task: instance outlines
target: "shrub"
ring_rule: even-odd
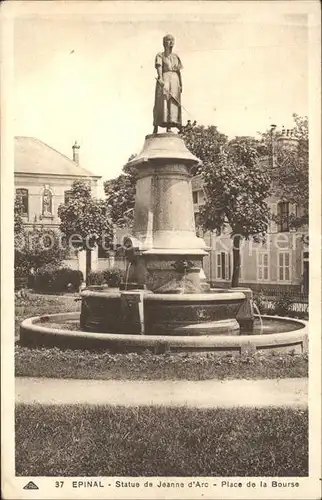
[[[15,290],[18,290],[22,288],[29,287],[29,281],[28,277],[29,273],[29,269],[26,267],[22,265],[18,266],[15,266],[14,273],[14,282]]]
[[[16,277],[15,275],[14,287],[15,291],[23,289],[28,287],[28,278],[22,277]]]
[[[112,267],[114,268],[107,269],[103,271],[104,275],[105,282],[107,283],[109,287],[119,287],[123,279],[123,274],[124,274],[122,270],[116,267]]]
[[[83,280],[83,276],[82,272],[78,270],[74,270],[67,267],[57,269],[54,273],[54,281],[53,286],[54,290],[59,292],[66,291],[78,291],[79,287]]]
[[[88,278],[88,285],[101,285],[106,284],[110,287],[118,287],[122,281],[123,277],[123,271],[115,266],[114,268],[106,269],[102,271],[90,271]]]
[[[18,278],[27,278],[29,273],[29,269],[28,267],[23,265],[18,265],[20,266],[15,266],[14,273],[15,279]]]
[[[88,275],[88,285],[101,285],[105,284],[105,279],[104,272],[102,271],[91,271]]]
[[[51,291],[53,282],[54,268],[50,265],[46,265],[39,269],[38,269],[35,275],[34,280],[34,287],[35,291],[41,292],[46,291]]]
[[[266,304],[267,298],[262,290],[260,292],[256,293],[254,293],[254,301],[256,304],[260,312],[261,313],[265,313],[267,309]]]
[[[29,272],[32,268],[39,269],[48,264],[51,264],[57,267],[64,259],[68,258],[69,249],[61,245],[61,236],[58,231],[45,228],[38,228],[34,227],[32,230],[26,229],[17,237],[15,239],[15,252],[14,256],[15,260],[15,266],[24,268]]]
[[[34,287],[35,291],[44,292],[57,292],[59,293],[69,291],[77,291],[80,285],[83,280],[83,275],[81,271],[68,268],[69,267],[58,268],[51,265],[46,265],[39,269],[36,273],[34,277]]]
[[[274,303],[274,312],[278,315],[282,316],[284,315],[288,315],[291,309],[292,305],[294,301],[292,297],[286,294],[284,294],[279,297]]]
[[[71,270],[71,272],[69,274],[69,284],[70,282],[75,290],[78,290],[81,284],[84,280],[84,277],[82,272],[78,270]]]

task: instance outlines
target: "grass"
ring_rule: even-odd
[[[58,406],[20,405],[16,407],[16,475],[33,476],[226,476],[308,476],[308,411],[281,408],[259,409],[217,409],[205,410],[181,408],[152,407],[130,408],[118,407]]]
[[[259,379],[308,377],[308,354],[292,354],[259,353],[249,356],[232,356],[213,353],[198,354],[192,353],[162,354],[156,355],[147,351],[140,354],[133,353],[125,354],[112,354],[107,351],[98,352],[74,350],[61,350],[57,348],[48,348],[30,349],[16,345],[15,368],[15,376],[61,378],[93,379],[158,380],[195,380],[218,379]]]
[[[25,318],[46,314],[51,314],[69,312],[77,312],[81,310],[80,302],[75,302],[76,295],[68,294],[59,296],[51,295],[44,295],[32,293],[28,293],[27,297],[21,298],[16,297],[15,302],[15,337],[19,338],[19,330],[20,324]]]
[[[308,411],[282,408],[256,409],[217,409],[205,410],[182,408],[151,407],[131,408],[102,406],[98,407],[76,405],[48,406],[19,404],[16,408],[16,476],[35,476],[304,476],[308,474]],[[107,379],[176,379],[195,380],[210,379],[306,377],[308,373],[308,358],[306,354],[297,355],[268,353],[242,357],[235,357],[210,353],[206,354],[112,354],[107,351],[98,352],[51,349],[29,349],[16,344],[16,376]],[[26,298],[16,298],[16,336],[19,332],[19,323],[27,317],[51,313],[80,311],[80,303],[75,301],[73,296],[42,296],[33,294]]]

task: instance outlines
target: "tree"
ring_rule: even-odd
[[[277,223],[287,222],[288,226],[293,229],[297,229],[308,223],[309,181],[309,142],[308,121],[308,117],[302,117],[293,113],[294,127],[287,131],[278,129],[275,125],[269,130],[261,134],[262,138],[261,142],[263,151],[270,160],[266,167],[272,179],[271,190],[271,194],[277,197],[283,202],[288,202],[297,205],[296,213],[291,213],[282,219],[280,215],[272,214],[271,218]],[[297,143],[292,140],[296,139]]]
[[[14,209],[14,233],[15,237],[19,235],[23,232],[23,225],[22,210],[23,206],[22,203],[21,198],[16,196],[15,198]]]
[[[292,136],[298,140],[297,147],[293,145],[283,145],[279,146],[277,141],[276,159],[277,165],[277,174],[274,179],[274,194],[278,196],[282,201],[286,201],[297,205],[298,209],[295,214],[290,214],[288,222],[290,227],[296,229],[304,225],[308,224],[309,214],[309,150],[308,121],[307,117],[301,117],[297,114],[293,114],[295,125],[292,131]]]
[[[125,227],[130,228],[133,222],[136,188],[137,175],[136,168],[132,166],[128,165],[124,166],[121,174],[116,178],[104,182],[104,189],[106,196],[106,201],[112,222],[119,228],[123,228]],[[133,154],[129,159],[129,161],[135,157]]]
[[[59,233],[43,226],[38,227],[35,225],[30,229],[25,228],[23,222],[22,211],[23,205],[20,197],[15,197],[14,214],[14,243],[15,275],[23,277],[28,275],[33,268],[36,271],[43,266],[47,264],[59,264],[67,257],[68,253],[67,249],[63,247]]]
[[[73,183],[67,202],[58,206],[58,214],[61,220],[60,227],[61,232],[65,235],[68,244],[77,249],[86,251],[86,281],[91,268],[91,251],[98,243],[105,247],[111,243],[113,238],[113,226],[109,215],[107,206],[105,201],[93,198],[91,194],[91,188],[89,184],[83,181],[78,180]]]
[[[110,216],[115,225],[120,228],[131,228],[133,221],[136,189],[137,171],[134,166],[124,165],[122,172],[117,178],[109,180],[104,183],[104,189]],[[197,126],[196,122],[192,123],[188,120],[187,124],[182,129],[180,134],[184,140],[186,145],[198,158],[202,157],[205,153],[204,149],[207,148],[212,151],[219,151],[221,146],[227,142],[227,137],[223,134],[219,133],[216,126],[205,127],[203,126]],[[196,167],[192,172],[194,176],[200,172],[200,167]],[[128,161],[132,160],[137,155],[131,155]]]
[[[29,274],[32,268],[36,271],[43,266],[48,264],[59,265],[62,261],[68,257],[68,250],[61,240],[61,236],[57,230],[52,230],[43,226],[39,227],[34,226],[32,229],[25,229],[18,234],[16,234],[15,241],[15,269],[16,275],[20,275],[24,276]]]
[[[207,162],[210,157],[214,157],[228,141],[227,136],[219,132],[216,126],[200,126],[195,122],[191,123],[189,119],[187,123],[182,129],[180,134],[184,140],[186,146],[195,156],[203,162]],[[200,165],[191,172],[193,176],[202,172],[202,165]]]
[[[264,172],[259,163],[258,142],[254,138],[240,137],[228,142],[227,137],[219,133],[215,127],[204,128],[196,126],[189,130],[189,137],[188,146],[192,153],[199,157],[202,161],[202,165],[199,170],[203,178],[206,197],[205,205],[200,210],[201,222],[204,229],[214,231],[219,234],[228,229],[233,240],[233,264],[232,287],[238,286],[240,269],[240,243],[243,238],[248,239],[252,237],[257,241],[265,238],[270,214],[266,201],[270,186],[270,179],[268,174]]]

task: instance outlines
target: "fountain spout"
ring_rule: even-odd
[[[125,290],[129,289],[128,288],[129,276],[129,274],[132,262],[130,261],[129,260],[126,267],[125,280]]]
[[[259,309],[255,301],[253,299],[252,303],[253,307],[258,315],[260,322],[260,334],[264,333],[263,332],[263,322],[261,314]]]

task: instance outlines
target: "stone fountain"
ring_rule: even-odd
[[[202,264],[207,251],[204,240],[196,236],[191,183],[191,171],[200,162],[186,147],[181,135],[172,132],[171,128],[181,128],[181,79],[179,59],[174,53],[170,58],[174,38],[168,35],[164,40],[165,51],[156,55],[157,78],[154,112],[154,133],[146,136],[142,152],[127,164],[137,168],[137,178],[133,233],[124,238],[127,260],[126,280],[119,289],[85,290],[81,292],[80,329],[69,330],[70,323],[80,321],[76,313],[43,316],[24,320],[20,330],[20,343],[31,346],[50,345],[77,348],[106,348],[116,351],[136,351],[148,349],[180,351],[184,350],[232,352],[238,353],[260,349],[296,350],[301,351],[306,349],[307,330],[305,321],[267,317],[263,319],[263,331],[254,328],[254,316],[251,290],[242,288],[226,290],[213,288],[203,279]],[[166,128],[166,133],[158,133],[158,126]]]
[[[226,334],[237,335],[246,323],[250,327],[254,317],[251,304],[251,290],[245,290],[211,290],[209,285],[200,279],[203,257],[207,254],[205,242],[196,235],[191,183],[191,170],[199,163],[198,159],[188,151],[181,136],[172,132],[147,135],[141,153],[127,164],[137,167],[138,175],[134,215],[133,233],[123,239],[128,263],[127,281],[118,292],[84,290],[82,294],[81,328],[87,331],[112,331],[126,334],[141,333],[147,335],[215,335]],[[238,313],[242,309],[242,313],[238,319]]]

